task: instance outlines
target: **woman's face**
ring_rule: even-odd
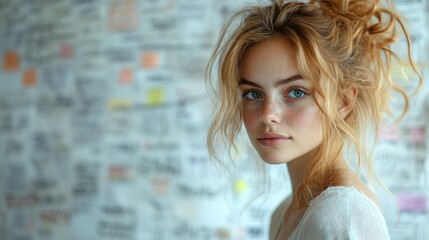
[[[265,162],[273,164],[286,163],[303,156],[314,157],[310,153],[318,147],[322,140],[322,133],[321,112],[314,100],[312,83],[308,80],[303,79],[299,74],[295,57],[289,48],[287,42],[282,40],[270,40],[255,45],[246,50],[243,57],[240,87],[242,95],[243,121],[248,135],[252,144]]]

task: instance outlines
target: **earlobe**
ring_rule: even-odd
[[[342,118],[345,119],[348,115],[352,109],[356,100],[358,91],[356,87],[357,86],[351,86],[347,89],[346,89],[342,95],[341,107],[339,110],[340,113]]]

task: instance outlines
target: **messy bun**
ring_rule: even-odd
[[[210,155],[216,158],[218,144],[223,143],[226,148],[235,148],[235,139],[242,127],[242,117],[238,97],[241,61],[244,52],[252,45],[276,38],[284,39],[293,49],[301,76],[313,83],[316,102],[323,114],[323,130],[324,136],[318,153],[309,170],[309,174],[298,188],[296,198],[300,206],[307,204],[316,196],[328,187],[335,184],[337,174],[334,163],[342,154],[344,146],[357,152],[358,168],[364,167],[369,177],[373,176],[371,155],[366,149],[366,132],[374,130],[377,136],[383,113],[389,113],[389,101],[393,92],[399,93],[404,99],[403,115],[408,109],[408,96],[404,89],[394,82],[390,74],[393,61],[398,61],[400,67],[404,65],[399,56],[392,49],[392,44],[398,40],[397,33],[402,33],[407,43],[407,61],[419,78],[419,82],[423,81],[411,58],[410,39],[402,21],[395,11],[391,3],[387,0],[384,5],[378,0],[312,0],[308,3],[274,0],[270,5],[249,7],[238,12],[225,24],[208,66],[207,71],[208,86],[214,95],[217,109],[208,134],[208,144]],[[341,102],[344,98],[344,92],[351,87],[357,88],[357,95],[350,113],[344,119],[339,112]],[[237,19],[241,19],[240,23],[233,25]],[[212,74],[216,67],[216,71],[213,79]]]

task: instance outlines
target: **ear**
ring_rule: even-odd
[[[342,97],[341,106],[339,110],[339,112],[342,118],[345,119],[348,115],[352,109],[356,100],[358,90],[356,86],[350,86],[343,92]]]

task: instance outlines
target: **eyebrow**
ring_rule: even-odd
[[[288,78],[281,80],[275,83],[275,87],[286,84],[290,82],[303,79],[301,75],[299,74],[292,76]],[[258,87],[258,88],[262,88],[262,86],[258,84],[251,81],[245,79],[241,79],[239,83],[239,85],[248,85]]]

